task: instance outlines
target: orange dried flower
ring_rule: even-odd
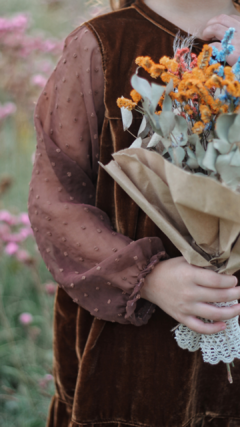
[[[164,72],[163,74],[162,72],[161,78],[164,83],[169,83],[172,78],[173,82],[174,87],[177,87],[180,82],[180,79],[176,76],[175,75],[168,72]]]
[[[219,109],[218,113],[220,114],[227,113],[229,108],[227,104],[223,104]],[[234,111],[235,113],[237,109]],[[240,107],[236,107],[238,108]]]
[[[169,57],[165,56],[163,56],[159,61],[161,65],[165,66],[165,68],[169,69],[171,65],[171,59]]]
[[[142,98],[142,97],[134,88],[130,93],[130,95],[132,99],[135,103],[138,103]]]
[[[205,74],[207,78],[210,78],[214,73],[214,71],[218,70],[218,69],[220,66],[220,64],[218,63],[214,64],[213,64],[207,67],[205,71]]]
[[[223,81],[224,87],[225,85],[229,94],[235,97],[240,96],[240,85],[238,81],[231,82],[231,80],[226,79]]]
[[[123,98],[118,98],[117,100],[117,104],[119,108],[122,108],[123,107],[129,110],[133,110],[137,105],[138,104],[134,102],[129,99]]]
[[[200,108],[201,118],[203,122],[204,123],[206,124],[210,122],[212,115],[211,111],[207,105],[200,105]]]
[[[184,102],[186,102],[188,99],[187,93],[183,91],[180,91],[176,93],[171,92],[170,94],[171,98],[176,100],[177,101],[181,103]]]
[[[199,121],[197,122],[196,122],[192,128],[192,132],[199,135],[200,134],[203,132],[205,126],[203,122]]]
[[[204,45],[201,53],[199,54],[197,64],[199,68],[204,70],[208,67],[210,59],[212,54],[212,50],[211,46],[207,45]]]
[[[184,106],[184,109],[187,114],[191,116],[192,114],[193,116],[194,111],[193,110],[190,106],[190,104],[189,106],[188,104]]]
[[[155,64],[149,56],[143,57],[145,56],[139,56],[141,57],[137,57],[135,61],[136,64],[141,67],[144,68],[145,71],[150,72],[151,67]]]
[[[224,69],[224,74],[226,79],[232,82],[236,81],[234,73],[232,72],[232,68],[230,66],[226,66]]]
[[[196,67],[192,70],[192,74],[193,78],[197,79],[202,82],[205,82],[206,81],[206,77],[204,72],[200,69]]]
[[[165,97],[165,92],[161,97],[158,103],[158,104],[162,109],[162,105]],[[176,93],[172,92],[170,93],[174,93],[174,94]]]
[[[165,68],[163,65],[155,64],[150,68],[149,72],[151,76],[151,77],[155,78],[160,77],[163,72],[164,72]]]
[[[223,87],[223,79],[219,76],[215,74],[213,74],[206,82],[205,84],[208,89],[213,88],[213,87],[222,89]]]

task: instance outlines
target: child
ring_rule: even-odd
[[[80,426],[103,427],[124,426],[173,427],[186,426],[235,427],[240,425],[240,407],[238,401],[240,386],[240,363],[236,360],[233,385],[228,384],[224,364],[213,366],[203,363],[200,352],[191,353],[178,347],[170,330],[180,321],[195,331],[210,334],[225,329],[225,320],[240,314],[240,304],[227,308],[212,307],[208,302],[229,301],[240,298],[240,289],[234,276],[222,275],[189,265],[167,238],[108,175],[98,165],[98,161],[107,164],[111,159],[111,154],[130,145],[134,138],[122,129],[121,114],[116,104],[117,97],[129,95],[130,79],[136,68],[134,60],[138,56],[150,55],[155,62],[163,55],[171,56],[174,37],[180,28],[183,36],[189,31],[197,34],[195,51],[199,52],[205,39],[220,40],[228,26],[240,27],[240,16],[230,0],[136,0],[131,6],[92,20],[75,30],[66,38],[62,56],[39,98],[34,117],[38,141],[29,195],[29,215],[40,252],[49,270],[59,285],[55,305],[54,340],[54,371],[56,382],[56,394],[52,402],[48,423],[49,427],[75,427]],[[139,116],[135,114],[131,131],[134,135],[139,126]],[[212,319],[215,323],[204,324],[198,317]],[[236,61],[236,54],[228,60]],[[238,55],[238,37],[235,42]]]

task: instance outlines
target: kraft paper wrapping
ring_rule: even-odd
[[[158,153],[141,148],[129,148],[113,154],[114,160],[105,166],[100,164],[153,221],[168,237],[180,251],[188,263],[201,267],[212,269],[220,273],[231,274],[240,269],[240,194],[211,178],[189,173],[167,161]]]

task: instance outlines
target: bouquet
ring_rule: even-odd
[[[204,44],[202,51],[198,56],[192,52],[193,38],[190,37],[182,41],[177,37],[174,43],[174,58],[162,57],[157,64],[149,56],[136,58],[137,69],[131,80],[133,89],[130,94],[131,99],[119,98],[116,102],[121,109],[124,130],[128,131],[133,119],[132,109],[136,110],[143,116],[138,134],[130,147],[113,154],[114,160],[105,166],[100,164],[169,238],[190,264],[214,270],[219,273],[232,274],[240,269],[240,58],[233,67],[226,65],[226,58],[234,49],[231,43],[235,30],[231,27],[224,36],[221,51]],[[240,360],[240,330],[237,317],[226,321],[227,327],[224,331],[210,335],[199,334],[180,323],[175,329],[175,338],[179,346],[190,351],[202,350],[204,361],[213,364],[223,361],[227,364],[229,382],[232,382],[230,367],[236,357]],[[146,79],[139,77],[138,71],[141,66],[153,78],[159,78],[164,84],[149,83]],[[237,304],[238,300],[226,303],[213,303],[222,306]]]

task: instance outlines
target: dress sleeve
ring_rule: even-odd
[[[29,194],[29,216],[40,253],[47,267],[59,285],[71,296],[74,301],[95,316],[101,319],[139,326],[147,322],[155,308],[153,304],[139,297],[144,282],[144,278],[159,260],[167,258],[160,238],[145,238],[135,241],[113,231],[110,221],[105,212],[95,207],[95,198],[99,151],[98,141],[104,116],[104,103],[103,99],[104,83],[100,51],[95,37],[85,26],[76,29],[66,38],[62,55],[55,69],[48,80],[38,100],[34,113],[34,121],[37,138],[37,144]]]

